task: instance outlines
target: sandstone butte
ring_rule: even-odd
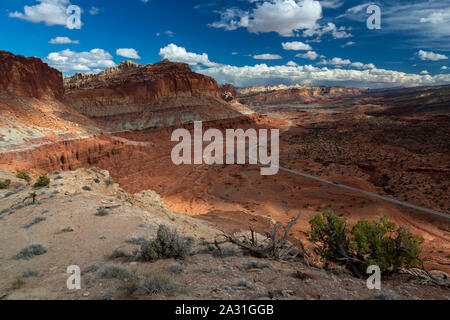
[[[144,129],[154,127],[163,127],[190,123],[196,120],[208,121],[241,117],[242,115],[221,98],[221,92],[215,79],[193,72],[187,64],[164,61],[151,65],[140,65],[132,61],[122,62],[119,66],[107,69],[97,75],[87,75],[77,74],[64,80],[66,89],[66,102],[73,108],[83,114],[103,124],[119,127],[126,130]]]

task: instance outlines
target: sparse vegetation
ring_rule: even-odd
[[[23,271],[22,278],[38,277],[40,273],[40,271],[36,269],[29,269],[24,272]]]
[[[128,256],[123,250],[119,249],[115,249],[112,254],[108,257],[111,260],[113,260],[121,258],[128,257]]]
[[[135,276],[134,272],[126,266],[125,266],[118,264],[111,264],[104,266],[99,272],[99,277],[103,279],[133,279]]]
[[[11,180],[9,179],[4,180],[0,181],[0,189],[5,189],[9,187],[11,183]]]
[[[379,266],[383,274],[387,274],[396,272],[401,268],[407,268],[421,265],[422,261],[419,256],[419,246],[423,243],[423,239],[414,235],[406,229],[402,227],[397,227],[395,223],[389,221],[387,215],[378,221],[360,220],[351,230],[347,229],[346,220],[337,216],[331,211],[327,211],[320,215],[316,215],[311,221],[311,230],[308,235],[312,241],[319,244],[317,250],[326,263],[333,262],[347,266],[353,273],[359,276],[365,273],[368,266],[373,265]]]
[[[248,269],[269,269],[271,268],[270,264],[269,264],[265,262],[256,261],[252,261],[246,265],[245,268]]]
[[[126,242],[130,244],[137,245],[143,245],[146,241],[147,240],[143,237],[133,237],[129,239]]]
[[[172,264],[174,265],[170,265],[167,269],[167,271],[169,274],[176,275],[182,274],[185,270],[185,267],[183,265],[179,264]]]
[[[23,171],[18,171],[17,174],[17,178],[25,180],[28,182],[31,181],[31,178],[27,172]]]
[[[82,190],[87,191],[92,191],[92,188],[88,186],[84,186],[83,185]]]
[[[26,229],[28,229],[37,224],[41,222],[46,220],[46,218],[44,217],[38,216],[40,217],[36,217],[30,222],[23,227]]]
[[[10,289],[12,290],[16,290],[19,289],[25,285],[25,281],[19,277],[15,279],[12,284]]]
[[[98,265],[90,265],[83,269],[82,274],[86,274],[94,272],[97,272],[100,268],[100,266]]]
[[[98,208],[96,214],[94,215],[98,216],[102,216],[100,217],[107,216],[109,214],[108,210],[107,210],[104,208]]]
[[[115,287],[111,287],[102,292],[101,297],[102,300],[109,300],[113,299],[114,296],[117,295],[118,291],[119,290]]]
[[[31,245],[26,247],[21,250],[16,256],[17,259],[26,259],[26,260],[34,258],[36,256],[42,255],[48,252],[47,248],[40,244],[33,244]]]
[[[232,256],[238,257],[243,256],[243,252],[238,246],[234,245],[230,245],[221,248],[221,256],[224,257],[234,257]]]
[[[48,186],[50,183],[50,178],[49,178],[46,176],[40,176],[34,185],[34,188],[40,188]]]
[[[137,256],[144,261],[153,261],[166,258],[185,259],[190,253],[194,242],[193,238],[180,236],[177,231],[172,229],[162,224],[158,229],[156,238],[152,240],[148,241],[141,245],[141,249]]]
[[[250,283],[245,280],[240,280],[239,282],[238,280],[237,286],[240,287],[245,287],[250,288],[252,287]]]
[[[133,293],[135,295],[143,295],[141,294],[149,295],[153,295],[161,293],[173,293],[178,286],[173,280],[172,278],[166,275],[154,274],[146,277],[138,282],[136,289]]]
[[[70,226],[67,227],[62,229],[57,233],[67,233],[74,232],[74,229]]]

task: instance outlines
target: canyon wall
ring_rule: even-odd
[[[64,100],[64,89],[61,72],[48,66],[40,59],[32,57],[28,58],[0,50],[0,73],[3,77],[0,77],[0,94],[10,95],[41,99],[49,99]]]
[[[0,50],[0,72],[2,76],[0,80],[0,153],[19,149],[30,148],[52,142],[91,136],[93,130],[98,130],[96,123],[72,109],[67,107],[65,103],[63,79],[62,74],[37,58],[28,58]]]

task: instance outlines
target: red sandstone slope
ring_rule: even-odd
[[[79,74],[65,79],[66,93],[67,100],[70,105],[85,115],[105,124],[117,126],[126,130],[142,129],[156,127],[178,125],[198,120],[207,121],[239,117],[243,116],[221,98],[219,87],[214,79],[191,71],[188,64],[163,61],[153,65],[142,65],[132,62],[123,62],[117,67],[108,69],[97,75],[83,75]]]
[[[0,70],[2,77],[0,77],[0,152],[4,152],[31,147],[57,141],[75,139],[92,135],[92,130],[86,127],[96,130],[96,124],[64,104],[64,90],[62,74],[58,71],[50,67],[37,58],[28,58],[0,50]]]
[[[280,85],[278,86],[262,87],[264,86],[237,89],[237,93],[238,99],[241,103],[254,106],[267,105],[287,104],[294,103],[302,104],[332,102],[337,99],[348,97],[359,96],[361,93],[360,89],[339,87],[313,87],[309,85],[298,85],[288,86]]]

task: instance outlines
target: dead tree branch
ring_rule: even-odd
[[[252,255],[261,258],[269,258],[279,260],[283,260],[295,258],[300,254],[304,257],[307,254],[305,249],[301,240],[299,240],[293,244],[287,241],[290,231],[300,218],[301,214],[299,214],[296,218],[291,221],[285,228],[283,235],[279,239],[278,232],[282,225],[280,224],[274,225],[273,229],[271,233],[266,233],[266,239],[259,244],[258,242],[257,235],[254,230],[250,227],[250,238],[245,235],[238,237],[234,234],[230,235],[226,234],[221,234],[222,241],[215,240],[215,245],[221,252],[220,244],[229,243],[235,244],[251,254]],[[296,248],[300,247],[301,251]]]

